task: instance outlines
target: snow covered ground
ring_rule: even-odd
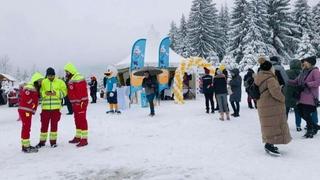
[[[249,110],[244,101],[241,106],[241,118],[223,122],[218,120],[218,114],[210,115],[204,113],[204,107],[203,98],[193,101],[186,101],[186,105],[177,105],[172,102],[161,102],[161,106],[156,108],[156,116],[152,118],[147,116],[149,110],[135,107],[125,111],[120,115],[105,115],[106,105],[100,98],[98,104],[90,105],[88,113],[89,129],[89,146],[79,149],[66,142],[74,136],[74,124],[72,116],[63,115],[59,127],[58,142],[59,146],[54,149],[46,147],[33,154],[23,154],[20,149],[20,131],[21,123],[16,121],[17,117],[16,108],[0,107],[0,179],[31,179],[66,179],[70,180],[77,179],[136,180],[182,180],[186,179],[195,180],[277,180],[282,179],[299,180],[303,179],[318,180],[320,175],[319,163],[320,159],[320,134],[313,139],[302,139],[303,132],[295,132],[294,115],[290,114],[289,122],[293,140],[289,145],[279,146],[282,157],[272,157],[265,154],[261,140],[259,121],[255,110]],[[31,141],[34,146],[38,142],[40,125],[38,111],[32,123]],[[62,114],[66,113],[65,107]]]

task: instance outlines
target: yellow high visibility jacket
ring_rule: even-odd
[[[42,109],[45,110],[54,110],[61,109],[62,105],[61,103],[63,98],[67,95],[67,89],[66,85],[64,81],[58,78],[56,78],[52,81],[51,81],[47,78],[45,78],[42,82],[41,87],[41,91],[40,89],[42,101]],[[53,92],[57,93],[53,96],[49,96],[45,93],[51,91],[49,92]]]

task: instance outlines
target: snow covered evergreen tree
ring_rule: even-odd
[[[271,32],[269,42],[276,50],[278,54],[270,54],[273,55],[278,55],[282,58],[284,63],[288,63],[291,58],[296,47],[296,44],[301,41],[293,36],[296,27],[298,26],[293,23],[290,12],[290,0],[267,0],[268,25]]]
[[[243,57],[244,45],[244,44],[243,40],[246,35],[249,28],[249,24],[247,21],[247,17],[249,14],[249,3],[245,0],[235,0],[234,5],[234,7],[231,16],[231,25],[230,38],[228,51],[232,54],[236,61],[236,62],[240,62]]]
[[[182,15],[180,22],[180,26],[178,30],[177,50],[176,48],[177,52],[177,53],[185,58],[189,57],[188,43],[187,30],[187,23],[184,15]]]
[[[229,54],[226,54],[221,62],[221,64],[225,65],[225,67],[229,70],[236,68],[238,68],[239,65],[238,64],[234,58],[233,55]]]
[[[228,6],[222,6],[218,16],[219,24],[220,27],[222,32],[222,38],[225,42],[223,46],[223,47],[225,50],[226,51],[222,54],[223,56],[228,52],[226,52],[228,47],[229,39],[230,21],[229,11]],[[218,57],[221,59],[223,59],[223,57]]]
[[[211,51],[210,53],[209,51],[209,56],[207,57],[207,61],[208,61],[214,65],[215,66],[216,66],[220,63],[220,59],[217,53],[213,51]]]
[[[303,32],[308,32],[306,33],[311,34],[311,17],[311,10],[309,5],[308,4],[307,0],[297,0],[294,5],[293,16],[295,24],[298,25],[298,31],[297,38],[302,38],[303,34]]]
[[[244,53],[244,57],[243,58],[239,64],[239,70],[242,71],[247,71],[249,68],[253,68],[257,63],[257,56],[253,47],[251,46],[246,46]]]
[[[171,46],[170,46],[173,51],[177,52],[177,44],[179,40],[178,37],[178,29],[176,23],[173,21],[172,21],[170,26],[169,35],[171,43]]]
[[[320,2],[313,7],[312,12],[312,29],[314,37],[313,36],[311,41],[313,45],[317,51],[317,57],[320,57]]]
[[[223,44],[225,43],[222,37],[221,29],[217,26],[218,22],[217,11],[213,2],[212,4],[212,0],[193,0],[193,2],[188,22],[188,42],[190,49],[190,56],[198,56],[206,59],[212,51],[216,52],[219,56],[224,53]]]
[[[298,49],[297,50],[296,56],[294,56],[298,59],[300,59],[316,55],[316,51],[311,43],[309,35],[307,32],[304,32],[303,34],[302,41],[299,45]]]

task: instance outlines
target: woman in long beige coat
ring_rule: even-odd
[[[273,145],[276,144],[288,144],[292,139],[290,134],[286,116],[285,112],[285,96],[281,93],[281,88],[276,78],[272,64],[268,61],[264,61],[260,66],[260,70],[258,74],[255,78],[255,84],[259,87],[260,93],[260,98],[257,102],[258,111],[261,125],[262,139],[265,144],[265,150],[272,155],[280,155],[278,148]]]

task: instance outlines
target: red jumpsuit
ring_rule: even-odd
[[[22,121],[22,125],[21,138],[22,148],[25,148],[30,146],[30,138],[31,122],[32,116],[36,111],[38,104],[39,98],[39,94],[36,90],[35,88],[28,87],[24,87],[24,88],[20,90],[20,96],[18,112],[20,117]]]
[[[80,147],[88,144],[87,140],[88,132],[88,125],[86,117],[87,108],[88,104],[88,99],[87,84],[85,80],[84,79],[78,80],[73,80],[73,77],[68,83],[68,96],[73,108],[76,128],[76,135],[73,140],[69,141],[69,143],[80,143],[76,146]]]

